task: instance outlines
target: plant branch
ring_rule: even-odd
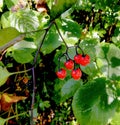
[[[35,94],[36,88],[36,84],[35,71],[35,65],[37,61],[38,55],[40,51],[45,39],[47,34],[53,23],[52,21],[47,29],[45,29],[45,32],[42,40],[39,46],[34,58],[32,70],[33,82],[33,91],[32,96],[31,109],[31,119],[30,124],[33,125],[34,124],[33,121],[33,112],[35,100]]]
[[[83,56],[84,54],[85,56],[85,54],[83,50],[79,45],[80,43],[80,39],[75,47],[76,53],[77,55],[78,53],[77,49],[78,47],[81,51]]]

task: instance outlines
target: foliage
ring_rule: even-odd
[[[63,124],[78,125],[76,124],[85,125],[116,125],[120,123],[119,117],[120,101],[119,102],[120,94],[120,59],[119,55],[120,51],[120,10],[120,1],[118,0],[75,0],[45,0],[4,0],[6,1],[1,0],[0,3],[0,74],[0,124],[12,124],[23,124],[28,125],[39,124],[41,125],[49,123],[52,125],[57,124]],[[82,76],[77,76],[81,79],[72,79],[71,72],[76,69],[80,69]],[[81,66],[81,63],[76,63],[75,56],[80,54],[81,57],[78,56],[78,62],[85,59],[86,55],[89,57],[90,61]],[[56,74],[60,69],[64,69],[65,73],[64,78],[61,80],[57,78]],[[68,60],[72,60],[74,64],[74,68],[68,69],[64,65]],[[11,123],[10,122],[11,117],[13,119]],[[3,107],[3,101],[5,105]],[[27,113],[21,113],[25,111]]]

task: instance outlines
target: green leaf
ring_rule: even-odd
[[[3,0],[0,0],[0,12],[2,12],[3,2]]]
[[[98,69],[95,62],[91,62],[89,65],[85,66],[81,66],[82,73],[83,72],[85,73],[90,76],[88,77],[92,77],[91,78],[96,76],[98,72]]]
[[[49,108],[50,106],[50,102],[48,101],[41,101],[39,105],[39,106],[44,112],[45,108]]]
[[[30,49],[20,49],[12,51],[12,57],[19,63],[23,64],[31,62],[33,59],[33,57],[29,50]]]
[[[61,19],[63,20],[58,21],[60,22],[56,21],[58,26],[61,31],[59,32],[61,32],[64,39],[68,46],[72,46],[76,44],[74,43],[77,43],[81,35],[81,31],[82,27],[76,22],[70,19]]]
[[[36,14],[35,15],[35,11],[28,9],[23,9],[22,11],[22,9],[18,11],[10,14],[10,24],[13,28],[14,26],[18,31],[23,32],[28,32],[33,31],[38,29],[39,25],[39,20]]]
[[[73,100],[72,105],[74,114],[80,124],[81,125],[103,125],[107,124],[109,118],[111,118],[114,114],[116,105],[116,101],[114,98],[111,102],[107,101],[109,100],[109,94],[107,94],[106,89],[106,85],[105,85],[107,81],[106,82],[105,78],[97,78],[96,80],[90,81],[84,85],[79,88],[75,94]]]
[[[81,85],[82,85],[82,81],[80,80],[81,81],[76,81],[73,79],[69,79],[63,86],[61,90],[62,101],[66,101],[64,100],[68,99],[74,95],[74,94]]]
[[[51,8],[50,13],[51,20],[52,20],[58,17],[64,12],[74,5],[75,4],[77,0],[70,0],[72,1],[68,0],[57,0],[57,2],[56,0]]]
[[[118,66],[120,66],[120,58],[112,57],[111,60],[111,66],[114,68]]]
[[[22,64],[31,62],[33,59],[32,53],[36,50],[37,47],[36,46],[34,42],[30,42],[23,40],[22,41],[15,44],[11,47],[7,49],[7,53],[8,57],[9,55],[13,57],[18,63],[22,63]]]
[[[1,17],[1,24],[3,28],[7,28],[10,27],[10,22],[8,18],[9,18],[9,16],[10,12],[8,11],[4,13],[3,13]]]
[[[111,123],[110,121],[110,125],[119,125],[120,123],[120,112],[116,112],[114,118],[113,116]]]
[[[8,9],[11,9],[14,5],[18,4],[19,0],[5,0],[6,6],[7,4]]]
[[[55,50],[57,48],[61,45],[61,41],[57,32],[54,26],[52,26],[49,31],[42,46],[41,50],[44,54],[48,54]]]
[[[0,68],[0,85],[1,87],[4,83],[5,85],[5,83],[10,75],[12,75],[12,74],[8,72],[6,68],[3,68],[1,65]]]
[[[82,49],[84,53],[89,55],[91,59],[91,61],[94,61],[95,60],[95,56],[97,55],[95,55],[97,51],[96,47],[97,48],[98,47],[98,43],[97,39],[90,38],[86,38],[82,40],[79,45],[81,49]],[[91,52],[91,50],[92,50],[92,51]]]
[[[6,121],[7,120],[0,117],[0,125],[4,125]]]
[[[15,44],[6,51],[14,50],[21,49],[25,48],[33,50],[32,49],[34,50],[37,49],[37,48],[34,42],[30,41],[32,42],[25,41],[27,40],[22,40],[22,41]]]
[[[81,26],[76,22],[70,19],[63,19],[62,22],[62,29],[65,34],[67,32],[68,37],[72,36],[75,37],[80,38],[81,28]]]
[[[9,42],[21,34],[14,28],[10,27],[9,28],[5,28],[1,30],[0,31],[0,47],[5,45],[5,44]]]
[[[97,57],[98,57],[97,62],[97,64],[103,74],[108,77],[112,77],[114,75],[119,76],[120,74],[119,69],[120,71],[120,60],[119,62],[120,58],[119,56],[120,50],[117,46],[116,46],[113,44],[111,44],[105,43],[101,45],[101,49],[98,54]]]

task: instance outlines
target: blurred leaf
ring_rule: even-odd
[[[48,101],[41,101],[39,105],[39,106],[44,112],[45,108],[49,108],[50,106],[50,102]]]
[[[109,118],[111,118],[114,114],[115,112],[116,102],[115,98],[112,102],[109,103],[108,101],[109,95],[107,95],[106,91],[106,87],[105,87],[106,82],[105,78],[97,78],[96,80],[90,81],[84,85],[79,88],[75,94],[73,100],[72,105],[74,114],[78,121],[81,125],[103,125],[107,124]]]
[[[39,20],[37,16],[33,10],[27,9],[23,9],[22,11],[22,9],[18,11],[10,14],[10,24],[11,26],[16,28],[18,31],[23,32],[28,32],[33,31],[38,29],[39,25]]]
[[[119,63],[120,57],[119,58],[120,49],[118,47],[113,44],[112,44],[105,43],[101,45],[102,47],[101,46],[101,51],[99,51],[98,55],[97,64],[103,74],[108,77],[112,77],[114,75],[119,76],[120,74],[119,69],[120,71],[120,61]]]
[[[0,85],[1,87],[4,83],[5,85],[5,83],[10,75],[12,75],[12,74],[8,72],[6,68],[3,68],[1,65],[0,68]]]
[[[3,2],[3,0],[0,0],[0,12],[2,12]]]
[[[67,10],[76,3],[77,0],[70,0],[72,1],[68,0],[59,0],[55,1],[51,8],[50,13],[51,20],[52,20],[59,17],[61,14]]]
[[[37,108],[34,108],[33,111],[33,117],[36,118],[37,118],[38,114],[38,112]]]
[[[23,96],[19,96],[11,95],[7,93],[3,93],[1,99],[3,103],[4,100],[4,103],[13,103],[17,102],[21,100],[24,100],[28,97]]]
[[[119,125],[120,123],[120,112],[116,112],[114,118],[113,116],[111,123],[110,121],[110,125]]]
[[[111,66],[114,68],[118,66],[120,66],[120,58],[112,57],[111,60]]]
[[[6,121],[7,120],[0,117],[0,125],[4,125]]]
[[[2,46],[9,42],[21,34],[14,28],[10,27],[9,28],[5,28],[1,30],[0,31],[0,46]]]
[[[74,95],[74,94],[77,90],[82,84],[82,81],[81,80],[77,81],[76,81],[73,79],[69,79],[63,86],[61,90],[62,101],[66,101],[64,100],[68,99]]]
[[[7,6],[7,7],[9,10],[20,1],[18,0],[5,0],[5,2]]]
[[[1,110],[4,111],[8,111],[11,107],[12,103],[15,103],[21,100],[24,100],[28,97],[23,96],[19,96],[11,95],[7,93],[3,93],[1,97]]]
[[[3,13],[1,17],[1,24],[3,28],[7,28],[10,27],[10,22],[8,18],[9,18],[10,12],[8,11],[4,13]]]
[[[48,14],[46,13],[42,13],[44,14],[40,14],[38,15],[39,23],[39,29],[42,29],[48,27],[48,26],[50,22],[49,23],[50,18]]]
[[[42,46],[41,50],[44,54],[48,54],[55,50],[55,49],[61,45],[61,41],[57,32],[54,26],[52,26],[49,31]]]

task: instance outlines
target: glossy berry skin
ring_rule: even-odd
[[[67,74],[65,69],[61,68],[60,70],[56,72],[57,77],[60,79],[64,79],[66,77],[66,73]]]
[[[79,69],[81,68],[76,68],[78,69],[73,69],[71,73],[72,78],[75,80],[79,80],[81,78],[82,74],[81,70]]]
[[[69,70],[73,69],[74,68],[74,64],[73,60],[69,59],[71,60],[67,60],[64,64],[65,67]]]
[[[75,55],[74,58],[74,59],[76,63],[81,65],[84,66],[88,65],[90,62],[90,56],[86,54],[87,55],[77,54],[79,55]]]

